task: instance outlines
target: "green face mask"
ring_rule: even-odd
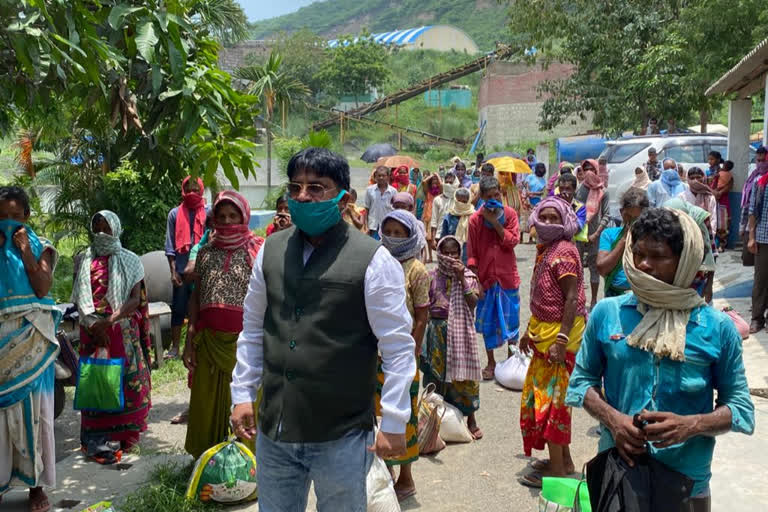
[[[304,233],[310,236],[317,236],[327,231],[336,224],[341,221],[341,213],[338,207],[338,203],[345,195],[347,191],[342,190],[335,198],[330,200],[317,202],[300,202],[288,197],[288,204],[293,224]]]

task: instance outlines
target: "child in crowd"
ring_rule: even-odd
[[[392,199],[397,192],[397,190],[389,184],[390,180],[390,169],[384,166],[380,166],[375,169],[373,176],[375,183],[367,187],[364,204],[367,211],[367,226],[371,237],[378,240],[381,221],[388,213],[392,211]]]
[[[291,217],[288,206],[287,195],[281,195],[276,201],[275,210],[276,208],[276,213],[271,224],[267,227],[266,232],[267,237],[276,232],[289,228],[292,224]]]
[[[382,221],[380,234],[383,246],[401,263],[405,277],[406,295],[406,306],[413,320],[412,334],[416,345],[415,358],[420,352],[428,317],[430,278],[425,266],[417,259],[425,245],[425,240],[418,226],[419,222],[410,212],[403,210],[394,210],[385,216]],[[406,455],[386,460],[394,479],[393,465],[400,465],[400,472],[394,486],[399,501],[403,501],[416,493],[415,483],[412,475],[412,463],[418,460],[419,451],[418,440],[418,409],[419,373],[417,368],[409,393],[411,400],[411,416],[406,428]],[[376,400],[377,415],[380,415],[380,395],[384,382],[384,375],[379,364],[377,395]]]
[[[455,236],[461,246],[461,258],[465,265],[467,260],[466,247],[466,243],[468,236],[469,219],[475,213],[475,209],[470,202],[470,191],[465,188],[460,188],[455,192],[453,205],[444,217],[440,231],[439,238],[447,236]]]
[[[356,204],[357,198],[357,193],[355,189],[350,189],[349,193],[350,195],[350,199],[342,215],[343,220],[353,226],[358,230],[364,233],[368,233],[366,218],[367,212],[364,208],[360,207]]]
[[[423,374],[423,386],[433,383],[446,401],[460,410],[468,419],[468,428],[476,440],[482,438],[483,434],[477,424],[475,413],[479,408],[479,382],[481,378],[481,367],[474,326],[474,311],[479,297],[482,292],[476,275],[466,268],[459,258],[461,245],[456,237],[448,235],[441,238],[438,244],[438,267],[430,271],[429,306],[430,318],[421,355],[421,367]]]
[[[428,230],[429,234],[428,239],[429,245],[431,250],[436,250],[437,241],[439,238],[443,220],[452,207],[454,199],[454,194],[459,186],[457,177],[453,172],[449,171],[446,175],[442,188],[442,194],[435,197],[433,207],[431,221]]]
[[[488,363],[481,373],[484,380],[493,380],[496,363],[493,350],[507,344],[517,343],[519,332],[519,292],[520,278],[518,273],[514,249],[520,240],[518,216],[514,209],[502,205],[502,195],[498,179],[491,177],[484,177],[479,184],[483,206],[470,218],[468,233],[468,266],[478,277],[485,293],[484,297],[478,302],[476,324],[477,332],[482,333],[484,338]]]

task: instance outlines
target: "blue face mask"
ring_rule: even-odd
[[[288,197],[288,204],[291,215],[292,222],[296,227],[309,236],[317,236],[327,231],[336,224],[341,221],[341,213],[338,207],[338,203],[344,196],[347,192],[342,190],[334,199],[318,202],[300,202]]]
[[[4,220],[0,220],[0,231],[5,236],[2,248],[7,251],[15,246],[12,239],[14,233],[20,228],[24,226],[24,224],[14,220],[10,219],[6,219]]]
[[[480,182],[481,177],[473,175],[471,178],[473,184],[476,184]]]
[[[497,217],[501,226],[505,225],[505,216],[503,206],[501,202],[495,199],[492,199],[485,202],[481,207],[491,210],[500,210],[499,214]],[[484,225],[489,228],[493,230],[493,227],[488,221],[484,220]]]

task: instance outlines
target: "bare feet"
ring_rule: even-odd
[[[482,377],[484,381],[489,381],[494,379],[495,363],[493,366],[487,365],[482,371]]]
[[[409,485],[402,484],[399,480],[394,486],[398,502],[401,502],[415,495],[416,491],[415,485],[412,481]]]
[[[48,512],[51,507],[48,498],[46,494],[40,486],[35,488],[30,488],[29,493],[29,512]]]
[[[173,417],[170,421],[170,423],[175,425],[180,424],[187,424],[189,416],[189,408],[186,409],[186,410],[179,414]]]

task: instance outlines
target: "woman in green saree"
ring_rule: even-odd
[[[231,376],[236,362],[236,341],[242,328],[243,304],[248,287],[253,263],[263,242],[262,238],[254,236],[249,230],[250,206],[244,197],[234,191],[223,191],[216,199],[213,210],[216,236],[213,241],[200,249],[195,264],[195,287],[190,301],[188,334],[183,359],[185,365],[190,371],[191,393],[188,426],[185,448],[196,459],[209,448],[225,440],[229,430]]]

